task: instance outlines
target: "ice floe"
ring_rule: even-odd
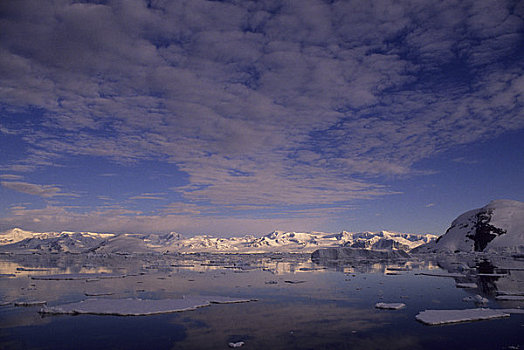
[[[499,290],[498,292],[497,290],[497,295],[515,295],[524,296],[524,291],[505,291]]]
[[[29,307],[34,306],[43,305],[47,303],[46,301],[19,301],[14,303],[14,306],[23,307]]]
[[[496,296],[497,301],[498,300],[509,301],[524,301],[524,296],[520,295],[498,295],[500,296]]]
[[[496,318],[509,317],[510,313],[502,309],[476,308],[474,309],[452,310],[426,310],[421,312],[416,315],[416,319],[421,322],[428,325],[438,325],[452,323],[466,322],[491,319]]]
[[[468,301],[472,301],[476,303],[477,304],[486,304],[490,301],[488,299],[477,294],[478,295],[472,296],[468,296],[464,298],[463,297],[463,301],[470,302]]]
[[[238,341],[240,342],[231,342],[227,345],[231,348],[237,348],[242,347],[245,343],[242,341]]]
[[[152,315],[156,314],[177,312],[193,310],[213,304],[240,303],[254,301],[253,299],[234,298],[218,296],[193,296],[180,299],[147,300],[141,299],[97,299],[99,298],[87,299],[81,302],[50,306],[44,306],[39,312],[46,314],[89,314],[108,315],[131,316]]]
[[[375,304],[375,308],[381,309],[392,310],[398,310],[403,308],[407,306],[403,303],[385,303],[381,302]]]

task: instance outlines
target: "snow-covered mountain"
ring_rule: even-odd
[[[203,235],[186,238],[179,234],[173,233],[163,235],[155,234],[102,234],[87,232],[72,233],[68,232],[35,233],[18,229],[13,229],[0,234],[0,251],[17,253],[24,252],[57,253],[63,252],[76,253],[90,252],[104,254],[163,253],[185,253],[202,252],[233,253],[294,252],[310,253],[319,248],[334,247],[346,247],[389,250],[401,250],[408,251],[418,246],[435,240],[437,236],[429,234],[396,233],[387,231],[354,233],[345,231],[337,234],[318,232],[293,232],[275,231],[261,237],[248,236],[227,238],[219,238]]]
[[[511,253],[524,254],[524,202],[512,200],[494,200],[484,207],[466,212],[454,220],[446,233],[433,242],[424,246],[417,248],[414,252],[477,252],[500,253]]]
[[[86,252],[97,247],[108,238],[116,236],[113,234],[106,234],[87,232],[68,232],[70,231],[37,233],[23,230],[18,228],[15,228],[0,234],[0,251],[12,251],[16,252],[23,251],[35,251],[53,253],[63,252],[78,253]]]

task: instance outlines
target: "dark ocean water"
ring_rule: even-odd
[[[524,293],[524,274],[522,261],[507,260],[496,262],[497,266],[485,261],[461,261],[450,259],[441,261],[351,262],[344,264],[315,264],[306,256],[275,255],[255,256],[194,255],[187,257],[170,257],[162,256],[134,257],[86,258],[78,256],[26,257],[0,257],[0,273],[15,275],[0,277],[0,301],[9,304],[0,307],[0,349],[227,349],[229,342],[244,341],[243,349],[499,349],[524,348],[524,315],[512,314],[509,318],[436,326],[427,326],[416,321],[415,316],[424,309],[462,309],[478,307],[472,302],[464,302],[463,298],[480,294],[490,301],[483,307],[498,308],[524,308],[522,301],[505,302],[495,299],[500,292]],[[43,315],[38,312],[42,306],[16,307],[13,303],[17,301],[45,301],[51,306],[88,299],[85,294],[108,294],[97,298],[119,298],[162,299],[196,295],[214,295],[258,299],[247,303],[231,304],[215,304],[192,311],[146,316],[67,315]],[[30,277],[49,274],[78,273],[92,274],[101,272],[126,276],[112,279],[38,280]],[[399,310],[379,310],[374,307],[376,302],[402,302],[407,306]],[[457,278],[428,276],[419,273],[443,273],[462,271],[465,276]],[[479,287],[472,289],[456,288],[456,282],[475,282]],[[475,275],[486,270],[487,263],[499,277]]]

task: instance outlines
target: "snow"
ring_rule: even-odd
[[[251,235],[240,237],[222,238],[203,235],[185,238],[178,234],[171,233],[166,235],[152,234],[101,234],[89,232],[50,232],[40,233],[21,230],[16,228],[0,234],[0,251],[20,254],[35,252],[48,254],[66,252],[75,253],[120,254],[128,255],[139,254],[190,253],[200,252],[232,253],[297,252],[310,253],[319,248],[338,247],[353,247],[371,249],[394,250],[409,250],[436,239],[436,235],[424,234],[398,233],[385,231],[375,232],[359,232],[353,233],[344,231],[338,234],[318,232],[295,232],[275,231],[261,237],[255,237]]]
[[[524,253],[524,202],[509,200],[494,200],[487,205],[481,208],[469,211],[457,217],[452,223],[448,230],[435,242],[428,245],[417,248],[417,252],[431,251],[442,252],[485,252],[501,254],[520,254]]]
[[[456,283],[456,287],[459,288],[476,288],[478,287],[476,283]]]
[[[381,309],[392,310],[398,310],[404,308],[406,305],[403,303],[385,303],[381,302],[375,304],[375,308]]]
[[[507,310],[502,310],[483,308],[477,308],[475,309],[453,310],[426,310],[417,314],[415,318],[422,323],[429,325],[439,325],[451,323],[467,322],[480,320],[484,320],[496,318],[509,317],[510,313],[504,312]]]
[[[253,301],[252,299],[245,299],[216,296],[192,296],[179,299],[145,300],[141,299],[87,299],[81,302],[52,306],[53,307],[45,306],[39,312],[46,314],[87,314],[108,315],[131,316],[151,315],[165,313],[188,311],[214,304],[239,303]]]

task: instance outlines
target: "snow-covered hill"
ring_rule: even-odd
[[[275,231],[261,237],[248,236],[227,238],[219,238],[203,235],[186,238],[176,233],[172,233],[164,235],[154,234],[145,235],[139,234],[103,234],[84,232],[77,233],[69,232],[35,233],[18,229],[13,229],[0,234],[0,251],[18,253],[27,252],[54,253],[66,252],[75,253],[91,252],[105,254],[162,253],[185,253],[202,252],[233,253],[294,252],[310,253],[319,248],[336,247],[346,247],[388,250],[402,250],[407,251],[436,239],[436,235],[422,234],[395,233],[386,231],[353,233],[345,231],[337,234],[318,232],[293,232]]]
[[[447,232],[434,242],[416,249],[415,252],[477,252],[500,253],[511,253],[524,254],[524,202],[512,200],[494,200],[484,207],[466,212],[453,221]]]

